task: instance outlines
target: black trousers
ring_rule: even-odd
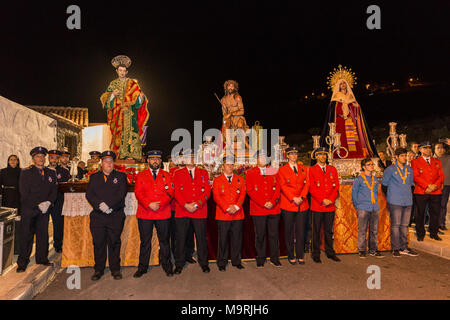
[[[120,260],[121,238],[121,232],[122,234],[125,219],[125,215],[123,211],[119,212],[113,212],[109,215],[95,211],[90,213],[90,228],[93,240],[95,265],[94,267],[95,271],[102,272],[104,271],[106,264],[106,259],[108,255],[109,267],[111,272],[120,271]]]
[[[335,212],[319,212],[311,211],[312,219],[313,240],[312,247],[312,257],[320,257],[320,249],[321,237],[320,239],[321,226],[323,225],[324,229],[325,247],[325,251],[328,258],[335,255],[333,244],[333,228],[334,222]]]
[[[289,260],[293,260],[296,256],[297,259],[304,259],[305,228],[305,224],[307,211],[299,212],[294,212],[283,210],[281,210],[281,214],[283,218],[285,235],[285,239],[287,255]],[[294,253],[294,241],[295,243],[295,256]]]
[[[266,230],[267,230],[270,252],[270,259],[272,262],[279,261],[279,228],[280,214],[275,214],[277,215],[252,216],[255,229],[255,245],[256,249],[257,257],[256,256],[257,263],[263,263],[266,259]]]
[[[194,252],[195,247],[194,238],[194,231],[191,223],[189,225],[186,237],[185,246],[186,259],[191,258]],[[176,234],[175,211],[171,211],[171,216],[169,228],[170,247],[170,251],[171,251],[174,257],[175,257],[176,235]]]
[[[64,201],[64,193],[58,193],[57,198],[53,207],[49,211],[52,218],[53,228],[53,241],[54,241],[53,245],[55,249],[62,249],[63,242],[64,220],[64,216],[62,216],[62,212]]]
[[[202,266],[208,266],[208,251],[206,233],[207,219],[199,219],[184,217],[182,218],[175,218],[176,228],[176,236],[175,259],[175,263],[176,267],[184,267],[186,260],[186,244],[189,227],[190,223],[193,228],[196,240],[198,257],[198,263]]]
[[[169,229],[170,223],[170,219],[156,220],[142,219],[138,219],[138,225],[140,236],[140,249],[139,262],[138,269],[146,271],[149,266],[149,262],[152,246],[153,226],[155,226],[157,233],[159,244],[159,254],[160,264],[165,271],[172,270],[172,264],[170,260]]]
[[[48,233],[49,217],[48,213],[43,214],[40,210],[36,209],[32,210],[28,209],[24,209],[22,212],[20,230],[20,246],[18,259],[17,263],[19,267],[25,268],[29,263],[35,235],[36,235],[36,248],[35,259],[37,264],[42,264],[48,262],[48,252],[49,238]]]
[[[226,221],[217,220],[218,228],[218,251],[217,262],[218,266],[226,266],[228,261],[229,241],[231,246],[231,262],[233,266],[241,264],[242,238],[243,220]]]
[[[431,236],[434,236],[438,234],[439,221],[440,211],[441,195],[428,195],[430,194],[422,195],[416,194],[414,195],[417,207],[415,223],[416,231],[418,237],[425,237],[424,217],[427,203],[429,207],[429,231]]]

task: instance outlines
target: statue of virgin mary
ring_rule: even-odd
[[[328,123],[332,122],[336,122],[336,132],[341,134],[341,146],[348,150],[348,158],[355,158],[378,157],[375,145],[360,106],[356,100],[352,91],[356,78],[351,71],[340,65],[332,72],[328,78],[328,83],[333,92],[327,112],[326,120],[321,134],[320,145],[326,147],[325,137],[328,135],[329,129]],[[337,158],[337,151],[333,156]]]

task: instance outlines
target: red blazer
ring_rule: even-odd
[[[176,201],[175,197],[173,197],[170,203],[171,211],[175,211],[176,207]],[[172,181],[174,176],[175,171],[176,171],[181,168],[177,166],[174,167],[172,167],[169,171],[170,176],[171,174]]]
[[[338,174],[336,168],[332,166],[326,165],[326,173],[324,173],[320,166],[317,164],[309,168],[309,180],[310,185],[309,189],[311,196],[311,211],[322,212],[331,212],[336,210],[335,201],[338,197],[339,183]],[[325,198],[333,202],[331,204],[325,207],[322,203]]]
[[[442,194],[441,188],[443,184],[444,180],[444,175],[442,167],[440,160],[430,156],[430,166],[427,162],[422,156],[412,161],[411,165],[413,170],[413,178],[415,186],[414,190],[414,194],[424,195],[426,189],[429,184],[434,184],[438,186],[438,187],[435,191],[427,194],[434,195],[438,195]]]
[[[231,185],[229,182],[224,173],[214,179],[213,186],[213,196],[216,203],[216,220],[223,220],[227,221],[234,220],[240,220],[244,219],[244,214],[243,205],[246,194],[245,182],[243,178],[235,174],[233,174]],[[235,214],[231,214],[226,211],[230,205],[236,205],[240,208]]]
[[[159,171],[156,180],[153,177],[153,175],[150,169],[146,169],[137,175],[135,183],[135,195],[138,201],[137,218],[144,219],[150,219],[155,220],[168,219],[171,217],[170,202],[174,194],[174,190],[171,177],[169,173],[161,169]],[[160,207],[156,212],[149,208],[149,203],[160,201]]]
[[[279,181],[281,189],[281,203],[280,205],[281,209],[293,212],[301,212],[306,211],[309,207],[307,196],[309,189],[309,177],[308,168],[302,165],[297,164],[298,174],[296,175],[290,165],[286,164],[279,169],[278,173]],[[302,197],[303,201],[299,206],[294,203],[293,198],[295,197]]]
[[[280,186],[276,172],[273,168],[266,168],[266,173],[273,173],[263,176],[259,167],[255,167],[246,171],[246,183],[247,193],[250,198],[250,215],[260,216],[265,215],[271,215],[280,214]],[[264,208],[265,202],[270,202],[274,205],[271,209]]]
[[[207,219],[207,201],[211,193],[211,188],[209,182],[208,171],[199,168],[195,168],[194,175],[194,179],[192,179],[186,166],[184,168],[177,170],[174,175],[174,179],[176,205],[175,216],[177,218],[185,217]],[[191,213],[184,208],[184,204],[194,202],[198,205],[197,210]]]

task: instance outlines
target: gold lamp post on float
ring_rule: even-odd
[[[395,156],[395,151],[399,146],[403,148],[407,148],[406,134],[397,134],[396,129],[397,122],[390,122],[389,125],[389,135],[386,140],[387,147],[386,148],[386,154],[394,161],[395,159],[394,154]]]

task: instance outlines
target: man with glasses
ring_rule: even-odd
[[[369,226],[369,255],[379,258],[383,257],[377,250],[378,221],[379,219],[379,205],[377,201],[379,183],[374,174],[374,164],[371,158],[366,158],[361,161],[362,174],[354,180],[352,190],[352,201],[354,206],[357,211],[358,223],[358,239],[357,244],[360,258],[365,258],[366,256],[367,241],[366,236],[368,224]]]

